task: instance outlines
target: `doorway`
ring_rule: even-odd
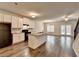
[[[8,46],[12,44],[12,39],[11,28],[11,24],[9,23],[10,24],[4,23],[0,23],[0,48],[2,48]]]

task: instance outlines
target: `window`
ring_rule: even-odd
[[[61,34],[70,35],[71,35],[71,26],[69,25],[61,25]]]
[[[54,32],[54,25],[48,24],[47,25],[47,32]]]

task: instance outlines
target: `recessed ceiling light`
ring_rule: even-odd
[[[29,12],[26,12],[26,15],[32,18],[40,17],[41,15],[39,13],[31,11],[27,11]]]
[[[32,18],[35,18],[37,16],[33,15],[32,14]]]
[[[30,12],[29,14],[31,15],[40,16],[40,14],[35,12]]]

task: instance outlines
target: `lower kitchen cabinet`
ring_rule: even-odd
[[[18,43],[24,41],[24,33],[13,33],[13,44]]]

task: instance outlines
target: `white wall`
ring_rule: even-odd
[[[71,24],[73,28],[72,32],[74,32],[74,30],[77,20],[73,20],[66,22],[62,20],[56,21],[55,22],[55,18],[53,22],[53,18],[52,20],[35,20],[35,30],[36,32],[40,32],[45,31],[44,28],[44,24],[47,23],[51,23],[55,25],[55,32],[56,30],[55,34],[59,34],[60,29],[58,27],[62,24]],[[56,20],[58,20],[57,18]]]
[[[35,20],[35,26],[34,31],[37,32],[42,32],[43,30],[44,24],[43,26],[43,21]]]
[[[60,29],[61,25],[71,25],[71,33],[73,37],[74,33],[74,28],[76,24],[76,21],[74,20],[70,20],[72,21],[68,21],[66,22],[64,21],[52,22],[46,24],[50,24],[54,25],[55,30],[54,31],[56,32],[52,33],[57,35],[58,33],[60,36],[61,32],[61,27]],[[47,31],[46,28],[45,30]]]

